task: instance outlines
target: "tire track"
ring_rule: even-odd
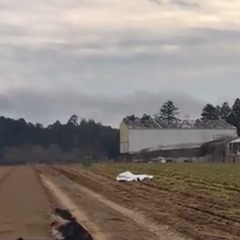
[[[58,199],[61,205],[62,206],[67,209],[70,209],[71,214],[76,218],[76,219],[84,228],[89,230],[94,237],[94,239],[103,240],[108,240],[108,238],[104,233],[103,235],[102,230],[89,219],[84,211],[79,208],[72,200],[72,199],[47,177],[43,174],[42,175],[41,173],[40,178],[44,186],[54,195],[56,199]]]
[[[188,238],[184,238],[177,233],[173,231],[167,226],[164,224],[157,224],[156,222],[152,221],[149,219],[143,214],[139,212],[134,210],[129,210],[131,209],[118,204],[91,190],[76,182],[77,179],[75,174],[74,173],[70,173],[66,170],[62,168],[54,167],[53,169],[71,181],[73,181],[73,184],[77,185],[77,187],[82,193],[90,196],[95,199],[99,202],[103,204],[129,219],[142,228],[145,229],[150,232],[157,236],[159,239],[168,240],[177,240],[190,239]]]

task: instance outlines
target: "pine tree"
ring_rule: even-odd
[[[234,103],[232,107],[232,109],[231,113],[228,118],[228,122],[237,128],[238,134],[240,137],[240,99],[238,98],[237,98]]]
[[[163,121],[169,124],[169,123],[173,123],[177,122],[178,119],[177,116],[179,114],[178,109],[172,101],[168,101],[166,102],[165,102],[162,106],[160,110],[159,118]]]
[[[218,120],[219,118],[219,108],[215,107],[211,104],[205,104],[207,105],[203,108],[201,116],[202,116],[202,120]]]
[[[222,107],[220,105],[216,105],[215,109],[216,107],[216,115],[218,119],[221,119],[221,111]]]
[[[227,121],[229,116],[231,115],[231,108],[228,103],[229,102],[225,102],[221,105],[220,114],[220,118],[223,120]]]
[[[72,115],[68,121],[68,124],[72,124],[76,126],[78,125],[78,117],[75,113],[74,115]]]

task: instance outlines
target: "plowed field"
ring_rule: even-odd
[[[75,217],[78,222],[92,235],[95,240],[172,240],[235,240],[240,239],[240,165],[216,164],[99,164],[84,168],[80,165],[48,166],[44,165],[28,166],[0,167],[0,239],[15,239],[20,236],[26,239],[55,239],[51,235],[51,229],[50,225],[53,208],[58,207],[68,209]],[[115,179],[116,175],[126,170],[136,173],[144,173],[154,175],[153,181],[126,183],[118,183]]]
[[[163,165],[147,164],[106,164],[104,165],[96,165],[90,168],[83,168],[77,165],[73,166],[55,167],[55,170],[64,175],[73,181],[92,190],[121,205],[142,213],[152,222],[160,226],[170,226],[171,230],[179,232],[185,236],[193,239],[206,240],[213,240],[228,239],[235,240],[240,239],[240,165],[214,164],[178,164]],[[115,180],[116,175],[125,170],[129,170],[135,173],[145,173],[154,175],[154,180],[150,182],[118,183]]]

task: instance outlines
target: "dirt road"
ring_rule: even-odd
[[[0,171],[0,239],[15,239],[18,237],[39,239],[43,238],[46,239],[50,238],[49,223],[49,217],[51,212],[50,205],[45,193],[34,172],[30,167],[23,166],[25,167],[17,167],[6,169]]]

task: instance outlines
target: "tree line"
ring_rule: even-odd
[[[240,135],[240,100],[238,97],[233,104],[231,107],[228,102],[224,102],[220,105],[213,106],[215,105],[209,103],[204,106],[202,110],[201,116],[201,120],[205,121],[212,120],[217,120],[224,121],[236,127],[238,132],[239,137]],[[172,124],[176,123],[181,120],[178,117],[179,113],[179,109],[175,104],[173,101],[169,100],[165,102],[164,102],[160,109],[160,111],[156,114],[154,114],[153,118],[163,123]],[[151,116],[147,114],[142,114],[144,115],[140,118],[143,120],[149,119],[152,117]],[[135,118],[135,115],[132,115],[127,117],[131,119]]]
[[[0,154],[2,160],[15,161],[44,161],[53,159],[57,161],[60,159],[63,161],[72,159],[73,160],[86,156],[90,156],[97,159],[102,158],[113,158],[119,155],[119,131],[109,126],[105,126],[92,120],[83,119],[79,120],[77,115],[72,115],[65,125],[58,121],[46,127],[40,124],[34,124],[30,122],[26,122],[23,118],[16,120],[10,118],[0,117]]]
[[[28,122],[22,118],[17,120],[0,116],[0,161],[9,162],[45,161],[68,161],[80,159],[86,156],[90,156],[96,159],[109,159],[116,158],[119,154],[119,130],[109,126],[105,126],[93,120],[79,119],[77,115],[72,115],[66,123],[62,123],[58,121],[45,127],[39,123],[35,124]],[[236,127],[240,137],[240,100],[238,97],[232,106],[226,102],[219,105],[206,104],[202,110],[201,117],[202,121],[213,120],[220,120],[225,121]],[[152,117],[148,114],[144,114],[141,119],[144,120],[154,118],[166,124],[173,124],[181,120],[178,118],[179,110],[174,102],[169,100],[162,105],[158,113]],[[134,115],[127,117],[134,119]]]
[[[211,104],[206,104],[202,111],[202,113],[201,115],[203,120],[221,120],[225,121],[234,126],[237,128],[238,134],[240,137],[240,100],[238,97],[233,104],[232,106],[227,102],[222,103],[221,105],[217,105],[215,106]]]

